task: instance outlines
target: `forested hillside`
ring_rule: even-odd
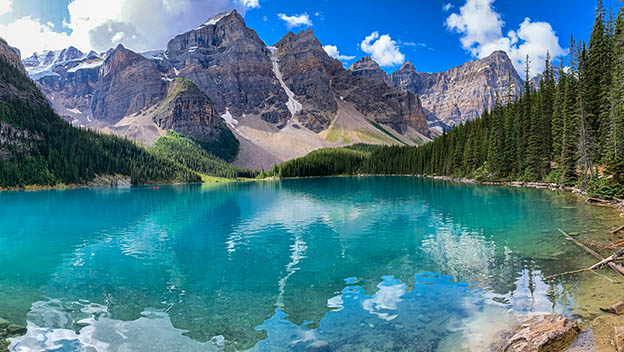
[[[400,174],[443,175],[473,178],[483,180],[554,182],[563,185],[577,185],[591,192],[605,196],[624,197],[624,9],[620,9],[616,19],[607,15],[601,0],[599,1],[594,25],[589,43],[577,42],[572,38],[568,65],[561,67],[556,81],[552,60],[548,56],[538,89],[532,86],[527,67],[523,92],[518,96],[511,94],[500,96],[494,110],[485,113],[479,118],[459,126],[421,147],[387,147],[376,149],[356,167],[350,164],[353,159],[342,151],[336,151],[337,158],[345,154],[344,161],[350,165],[348,170],[338,168],[326,174]],[[300,161],[285,163],[275,168],[275,172],[282,176],[307,176],[310,168],[302,166]],[[318,164],[320,155],[311,155],[306,159],[309,164]],[[299,165],[297,173],[292,173],[294,163]]]
[[[42,94],[29,78],[6,60],[0,59],[0,187],[21,187],[27,185],[79,184],[88,182],[98,175],[108,175],[121,174],[130,176],[133,183],[170,182],[189,182],[202,180],[199,175],[185,167],[150,153],[128,140],[73,127],[61,118],[50,108]],[[0,45],[6,54],[11,50],[3,40]]]

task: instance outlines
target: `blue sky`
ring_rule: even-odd
[[[492,50],[502,49],[508,52],[519,68],[528,52],[538,71],[546,49],[562,55],[569,46],[570,33],[579,39],[588,39],[594,17],[596,2],[592,0],[527,0],[521,1],[499,0],[375,0],[314,0],[304,1],[282,0],[0,0],[0,35],[29,55],[34,50],[61,48],[73,44],[83,50],[94,48],[99,52],[120,42],[137,51],[165,47],[168,38],[195,27],[218,12],[235,8],[243,14],[249,27],[253,28],[268,45],[274,44],[290,31],[297,31],[311,27],[322,44],[335,46],[346,66],[365,55],[370,54],[389,72],[396,71],[405,60],[411,61],[418,70],[430,72],[445,70],[471,59],[487,56]],[[605,6],[617,9],[618,0],[605,0]],[[294,21],[298,19],[298,25],[292,25],[283,19]],[[363,43],[367,36],[371,39]]]

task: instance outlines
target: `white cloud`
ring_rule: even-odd
[[[12,11],[13,0],[0,0],[0,16],[2,16]]]
[[[25,17],[4,25],[0,25],[0,36],[4,37],[10,44],[19,48],[25,57],[42,49],[59,49],[72,45],[84,51],[92,50],[103,51],[120,43],[133,50],[140,51],[166,47],[168,41],[176,35],[192,29],[218,13],[235,9],[244,15],[247,9],[259,7],[259,0],[106,0],[72,0],[67,6],[69,14],[68,20],[63,22],[63,28],[54,28],[48,24],[42,24],[39,19]],[[0,4],[6,1],[0,0]]]
[[[301,26],[311,26],[313,25],[308,14],[306,13],[301,14],[297,15],[288,16],[288,15],[281,13],[277,15],[281,20],[285,21],[288,28],[293,28]]]
[[[351,56],[341,55],[338,50],[337,46],[331,45],[326,45],[323,47],[325,51],[329,56],[339,60],[342,61],[347,61],[352,60],[356,57],[355,56]]]
[[[23,17],[7,25],[0,24],[0,36],[6,39],[11,46],[16,46],[20,50],[22,57],[28,57],[35,51],[51,49],[56,49],[62,47],[67,47],[71,45],[71,37],[65,33],[55,32],[49,24],[43,24],[37,19],[33,19],[30,17]],[[23,39],[28,38],[28,40]]]
[[[447,3],[443,5],[443,9],[444,11],[448,11],[454,7],[451,3]]]
[[[530,18],[525,18],[517,30],[508,31],[507,35],[503,35],[503,28],[505,24],[500,15],[492,6],[493,0],[467,0],[465,5],[460,8],[458,13],[451,14],[446,20],[446,27],[461,34],[461,43],[463,48],[471,53],[474,57],[483,58],[498,50],[503,50],[509,55],[515,67],[519,73],[523,72],[526,58],[529,54],[531,65],[530,76],[543,72],[546,53],[549,52],[554,57],[568,53],[559,44],[559,39],[550,24],[546,22],[532,22]]]
[[[241,3],[248,8],[260,8],[259,0],[241,0]]]
[[[360,47],[363,51],[371,56],[379,65],[384,67],[400,65],[405,61],[405,56],[400,51],[397,45],[396,41],[392,40],[388,34],[381,35],[376,31],[367,36],[361,43]]]

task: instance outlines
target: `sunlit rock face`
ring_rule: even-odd
[[[483,111],[493,108],[497,96],[502,100],[510,93],[515,95],[522,89],[522,81],[506,53],[502,51],[496,51],[489,56],[480,60],[470,61],[462,65],[443,72],[435,73],[418,72],[412,64],[408,62],[390,76],[391,83],[395,86],[403,88],[419,96],[428,115],[434,116],[446,124],[455,125],[479,117]]]
[[[288,112],[286,105],[288,99],[274,74],[269,50],[253,29],[247,27],[242,17],[234,11],[212,18],[196,29],[177,36],[168,43],[166,54],[172,65],[176,75],[193,80],[203,92],[207,94],[215,104],[216,110],[221,114],[225,113],[227,108],[235,116],[239,117],[245,114],[261,115],[267,112],[272,112],[281,116],[287,116]]]
[[[167,81],[163,80],[159,71],[144,57],[119,45],[106,59],[100,70],[100,76],[98,84],[93,94],[93,99],[91,103],[91,109],[96,119],[113,123],[130,114],[136,113],[161,101],[167,95]]]

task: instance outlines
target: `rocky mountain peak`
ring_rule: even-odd
[[[117,122],[125,116],[138,112],[162,100],[167,91],[167,81],[162,79],[160,72],[153,66],[151,62],[140,55],[124,47],[120,44],[106,58],[99,72],[99,83],[93,93],[91,109],[95,118],[101,120],[109,122]]]
[[[486,110],[491,109],[494,105],[497,95],[504,95],[510,85],[517,90],[522,86],[522,81],[514,67],[512,61],[504,51],[495,51],[483,59],[470,61],[444,72],[434,73],[422,73],[404,64],[402,68],[391,75],[390,80],[394,86],[400,87],[420,96],[421,100],[429,118],[436,118],[448,125],[454,125],[477,118]]]
[[[352,64],[349,70],[353,75],[360,76],[379,81],[385,82],[389,79],[386,74],[374,60],[369,56],[365,56],[353,64]]]
[[[413,64],[408,60],[402,65],[398,71],[416,71],[416,70]]]
[[[292,32],[290,32],[274,45],[279,50],[285,50],[289,51],[294,49],[299,50],[303,49],[308,50],[312,50],[316,51],[321,54],[319,50],[324,51],[323,47],[320,41],[315,37],[312,28],[307,28],[309,29],[303,30],[296,34]]]
[[[22,72],[22,73],[26,73],[24,67],[16,51],[7,44],[4,40],[0,38],[0,59],[5,61]]]

